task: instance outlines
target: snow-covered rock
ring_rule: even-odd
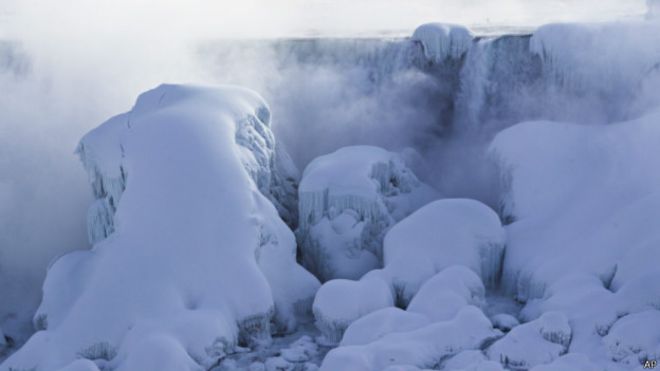
[[[422,314],[433,321],[444,321],[449,320],[455,316],[460,310],[469,305],[480,307],[485,304],[485,289],[478,275],[465,266],[452,266],[443,270],[425,282],[409,304],[406,310],[409,312]]]
[[[337,279],[326,282],[318,291],[314,299],[313,310],[317,328],[321,331],[324,337],[323,341],[329,344],[338,344],[349,325],[358,319],[377,310],[394,306],[394,297],[389,284],[382,276],[382,271],[377,270],[369,273],[358,281],[353,281],[341,279]]]
[[[394,307],[387,307],[389,308],[380,309],[362,317],[354,322],[347,328],[339,345],[340,346],[363,345],[377,340],[388,334],[398,332],[404,332],[418,329],[431,323],[431,321],[426,316]]]
[[[497,214],[487,206],[477,201],[465,199],[444,199],[428,204],[394,226],[385,237],[384,246],[385,269],[391,278],[399,301],[408,304],[424,282],[439,272],[453,265],[463,265],[478,274],[487,287],[492,287],[497,284],[505,245],[505,234]]]
[[[305,169],[299,188],[299,221],[298,238],[300,242],[303,264],[323,281],[335,278],[357,279],[367,272],[382,266],[382,240],[385,233],[393,224],[426,203],[437,197],[436,192],[418,180],[399,155],[373,146],[353,146],[339,149],[335,152],[315,159]]]
[[[392,333],[366,345],[341,347],[334,349],[328,353],[321,366],[322,371],[348,370],[357,371],[380,371],[390,366],[415,366],[421,368],[434,368],[441,360],[459,353],[464,350],[477,349],[485,342],[498,335],[499,331],[493,330],[490,322],[481,311],[473,307],[465,307],[456,317],[449,321],[439,322],[408,332]]]
[[[529,322],[514,328],[501,339],[495,342],[487,351],[488,357],[492,360],[497,361],[510,368],[517,369],[528,369],[540,364],[548,363],[567,352],[571,339],[571,329],[565,316],[559,312],[548,312],[535,321]]]
[[[459,59],[464,55],[472,45],[474,36],[468,28],[458,25],[438,23],[429,23],[419,26],[413,33],[412,39],[421,43],[425,55],[427,59],[435,63],[440,63],[448,59]]]
[[[290,329],[296,324],[292,313],[310,304],[319,281],[295,263],[295,237],[279,216],[274,206],[262,193],[269,180],[274,144],[269,127],[269,111],[262,99],[251,91],[236,87],[209,87],[162,85],[141,95],[130,112],[114,117],[82,139],[79,150],[97,196],[113,209],[113,233],[96,243],[92,250],[75,252],[61,257],[51,267],[44,286],[44,298],[34,320],[41,329],[0,367],[2,371],[16,369],[55,370],[83,358],[115,370],[205,370],[234,350],[237,344],[258,345],[270,342],[270,319],[281,329]]]
[[[607,335],[603,339],[608,349],[610,357],[614,360],[629,365],[638,365],[648,360],[656,360],[660,359],[660,310],[648,310],[623,317],[614,324]]]
[[[509,314],[503,313],[499,313],[491,317],[491,321],[494,327],[503,331],[507,332],[520,324],[519,320],[513,316]]]

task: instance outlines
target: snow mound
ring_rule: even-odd
[[[491,317],[491,321],[494,327],[501,330],[505,332],[509,331],[520,324],[519,320],[513,316],[505,313],[500,313]]]
[[[497,285],[505,243],[505,234],[497,214],[485,205],[477,201],[465,199],[444,199],[428,204],[394,226],[385,237],[384,246],[385,269],[391,277],[393,286],[401,303],[409,303],[424,282],[437,273],[453,265],[464,265],[479,275],[488,288]]]
[[[460,310],[469,305],[480,307],[485,304],[485,289],[481,280],[473,271],[463,266],[453,266],[443,270],[424,283],[418,292],[413,298],[406,310],[409,312],[422,314],[435,322],[448,320],[454,317]]]
[[[473,307],[466,307],[450,321],[440,322],[411,331],[398,333],[392,333],[366,345],[339,347],[329,352],[321,366],[322,371],[348,370],[357,371],[380,371],[391,366],[414,366],[420,368],[434,368],[441,360],[459,353],[464,350],[477,349],[485,342],[498,335],[497,331],[493,330],[490,322],[481,311]]]
[[[440,63],[448,59],[459,59],[468,51],[472,44],[474,37],[469,29],[465,27],[451,24],[435,23],[430,23],[419,26],[413,33],[412,39],[421,43],[426,58],[435,63]]]
[[[559,312],[547,312],[537,320],[515,327],[501,339],[495,342],[487,351],[488,356],[491,360],[498,361],[506,367],[517,369],[528,369],[540,364],[548,363],[567,352],[571,339],[571,330],[566,316]]]
[[[356,281],[337,279],[326,282],[318,291],[314,299],[313,310],[317,328],[321,331],[327,344],[338,344],[348,326],[356,320],[370,313],[383,308],[392,307],[394,303],[393,294],[389,284],[381,276],[382,271],[377,270],[369,273],[360,280]]]
[[[372,146],[353,146],[339,149],[335,152],[315,159],[305,169],[299,188],[299,222],[298,237],[300,242],[303,264],[323,281],[336,278],[358,279],[367,272],[382,265],[382,240],[385,233],[393,224],[437,196],[435,191],[419,181],[407,166],[400,155]]]
[[[637,120],[605,126],[584,126],[551,122],[530,122],[517,125],[498,134],[491,148],[502,170],[507,191],[502,201],[503,212],[508,220],[515,221],[507,227],[508,234],[507,257],[504,262],[502,281],[505,289],[523,301],[543,297],[546,289],[559,279],[574,274],[588,274],[598,278],[606,286],[616,290],[640,275],[658,271],[656,265],[648,263],[659,258],[653,241],[660,241],[660,236],[653,220],[660,218],[660,175],[655,169],[660,137],[660,114],[656,112]]]
[[[256,93],[237,87],[209,87],[162,85],[141,95],[130,112],[112,118],[83,138],[78,149],[98,199],[114,211],[111,234],[97,242],[92,250],[73,252],[58,259],[51,267],[44,286],[44,297],[34,321],[41,330],[0,367],[2,371],[13,369],[55,370],[62,367],[89,369],[92,364],[75,359],[88,359],[102,369],[131,370],[157,370],[208,369],[220,359],[235,351],[237,345],[258,346],[270,342],[272,319],[278,329],[289,330],[295,326],[294,312],[308,309],[319,282],[295,262],[295,237],[279,216],[274,206],[262,193],[269,182],[274,142],[268,125],[270,114],[263,100]]]
[[[466,350],[450,358],[441,364],[441,370],[458,371],[503,371],[502,367],[499,363],[488,360],[481,350]]]
[[[404,332],[418,329],[431,323],[429,319],[425,316],[420,314],[414,313],[393,307],[380,309],[362,317],[354,322],[347,328],[339,345],[342,346],[359,345],[363,345],[377,340],[388,334],[396,332]]]
[[[615,323],[607,335],[603,339],[613,360],[628,365],[637,365],[642,364],[646,361],[660,359],[660,310],[648,310],[623,317]]]

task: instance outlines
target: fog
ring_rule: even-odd
[[[438,130],[438,119],[432,110],[417,109],[434,105],[427,92],[437,91],[436,81],[413,71],[400,71],[374,95],[360,70],[321,68],[305,71],[308,66],[294,64],[285,68],[270,62],[268,49],[255,50],[252,55],[240,49],[241,64],[233,53],[231,59],[210,63],[198,49],[198,42],[221,38],[244,39],[318,35],[331,36],[409,35],[416,25],[429,21],[446,21],[471,25],[488,32],[503,26],[525,28],[552,21],[593,20],[639,17],[644,11],[644,1],[612,0],[559,1],[523,0],[447,0],[283,1],[245,0],[240,2],[199,0],[187,1],[35,1],[1,0],[0,5],[0,40],[11,42],[0,45],[0,233],[0,323],[6,331],[25,323],[39,299],[39,287],[49,261],[68,250],[87,247],[84,216],[91,196],[86,177],[73,152],[80,136],[112,115],[129,109],[137,94],[162,82],[242,83],[266,95],[273,111],[275,130],[290,147],[299,167],[317,155],[347,144],[370,143],[395,148],[418,147],[426,135]],[[288,126],[292,121],[309,123],[305,126]]]

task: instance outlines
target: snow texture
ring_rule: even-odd
[[[396,332],[404,332],[418,329],[431,323],[428,317],[419,314],[393,307],[388,307],[370,313],[353,322],[346,330],[339,345],[340,346],[363,345],[377,340],[388,334]]]
[[[13,369],[56,370],[65,366],[67,370],[94,369],[91,363],[75,359],[92,360],[100,369],[131,370],[206,370],[235,350],[237,345],[257,346],[270,343],[271,331],[294,329],[294,312],[308,309],[319,282],[295,263],[295,237],[280,218],[274,206],[262,193],[269,183],[274,144],[269,127],[270,114],[263,100],[256,93],[237,87],[210,87],[162,85],[141,95],[130,112],[112,118],[82,139],[79,149],[84,166],[89,172],[95,194],[114,214],[112,226],[114,232],[95,244],[93,250],[73,252],[58,259],[51,267],[44,286],[44,297],[34,320],[40,330],[0,367],[3,371]]]
[[[369,271],[382,266],[382,239],[387,230],[396,222],[437,196],[436,192],[418,180],[407,166],[400,155],[372,146],[354,146],[340,149],[335,152],[315,159],[305,168],[299,189],[299,226],[298,233],[304,266],[324,281],[336,278],[357,279]]]
[[[437,63],[441,63],[448,59],[459,59],[464,56],[473,43],[473,36],[470,30],[462,26],[449,24],[435,23],[429,23],[419,26],[413,33],[412,39],[421,43],[426,57],[430,61]]]

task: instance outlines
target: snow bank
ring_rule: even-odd
[[[83,138],[79,150],[97,198],[113,213],[112,234],[96,243],[92,251],[78,251],[61,257],[51,267],[44,286],[44,297],[34,321],[41,330],[0,367],[3,371],[13,369],[55,370],[68,365],[69,369],[94,369],[89,362],[74,361],[79,358],[91,360],[101,369],[134,370],[157,369],[161,370],[206,369],[234,350],[237,344],[253,346],[270,342],[271,318],[280,329],[291,329],[295,324],[292,313],[310,303],[319,282],[295,263],[295,238],[263,193],[273,161],[273,140],[269,127],[269,110],[256,93],[237,87],[210,88],[189,86],[162,85],[141,95],[130,112],[114,117]]]
[[[464,199],[444,199],[428,204],[394,226],[384,238],[384,251],[385,269],[391,278],[399,300],[404,303],[408,303],[426,280],[444,269],[453,265],[464,265],[479,275],[486,286],[492,287],[497,284],[505,243],[505,235],[498,216],[494,211],[477,201]]]
[[[419,26],[413,33],[412,39],[421,43],[425,55],[427,59],[435,63],[441,63],[447,59],[459,59],[465,54],[472,45],[473,40],[473,36],[470,30],[465,27],[457,25],[437,23],[430,23]]]
[[[537,366],[531,369],[531,371],[564,371],[568,370],[575,371],[598,371],[603,370],[590,361],[588,357],[582,354],[573,353],[562,356],[558,358],[550,364]]]
[[[497,336],[498,332],[492,329],[490,321],[485,317],[481,311],[473,307],[466,307],[456,317],[449,321],[439,322],[413,331],[389,334],[372,343],[366,345],[341,347],[331,350],[324,360],[321,367],[322,371],[348,370],[357,371],[379,371],[391,366],[413,366],[421,368],[433,368],[442,360],[468,349],[477,349],[487,340]]]
[[[649,310],[626,316],[616,322],[610,330],[607,336],[604,337],[604,341],[608,349],[610,357],[614,360],[628,365],[635,366],[648,360],[656,360],[660,359],[660,310]]]
[[[340,149],[335,152],[315,159],[305,168],[299,189],[299,226],[298,233],[304,265],[323,281],[335,278],[357,279],[370,270],[380,267],[382,263],[382,238],[390,226],[424,204],[437,197],[436,193],[429,187],[420,182],[405,164],[401,156],[376,147],[366,146],[354,146]]]

